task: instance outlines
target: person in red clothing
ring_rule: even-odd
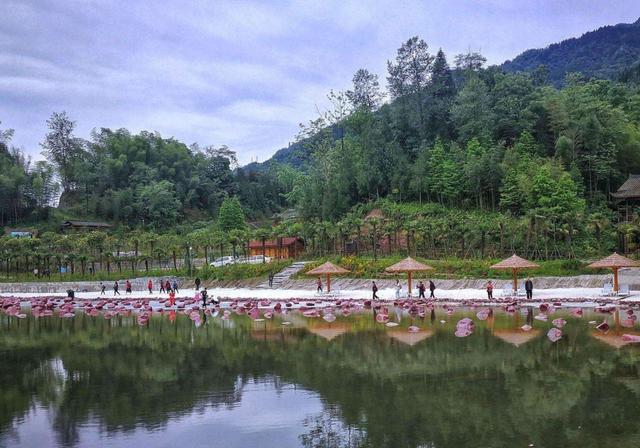
[[[149,279],[147,284],[147,288],[149,292],[149,294],[152,294],[153,284],[152,280],[150,279]]]
[[[174,306],[175,304],[175,292],[173,291],[172,290],[169,294],[169,302],[170,306]]]
[[[165,284],[165,288],[166,292],[173,292],[171,285],[171,283],[168,279]]]
[[[132,285],[130,281],[128,279],[125,284],[125,290],[127,294],[131,294],[132,290]]]

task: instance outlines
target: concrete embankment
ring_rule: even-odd
[[[0,293],[39,293],[63,293],[70,289],[75,291],[98,292],[100,288],[100,280],[94,281],[70,282],[36,282],[14,283],[0,283]],[[601,288],[605,282],[612,282],[612,275],[583,275],[567,277],[532,277],[535,290],[558,288]],[[438,289],[450,290],[461,289],[483,289],[487,279],[438,279],[434,279]],[[248,280],[224,281],[208,281],[203,284],[210,288],[230,288],[269,289],[264,279],[252,279]],[[332,278],[332,290],[361,290],[371,288],[371,279]],[[283,280],[276,289],[283,290],[314,290],[316,286],[316,279],[309,279]],[[628,284],[632,290],[640,290],[640,275],[636,272],[631,273],[620,273],[620,284]],[[145,291],[149,277],[130,279],[134,291]],[[394,279],[376,279],[379,289],[392,288],[395,283]],[[511,285],[511,279],[494,280],[494,285],[498,289]],[[178,279],[180,287],[185,289],[193,287],[193,279]],[[112,290],[113,281],[104,281],[108,293]],[[158,278],[152,277],[155,292],[158,290]],[[414,286],[420,280],[430,279],[427,277],[417,277],[414,281]],[[124,293],[124,284],[125,279],[120,280],[120,290]],[[403,286],[407,280],[402,280]]]

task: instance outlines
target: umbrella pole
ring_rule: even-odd
[[[614,292],[617,294],[619,290],[618,277],[618,267],[613,267],[614,279]]]
[[[412,272],[410,271],[408,271],[408,296],[411,297],[412,287]]]
[[[331,285],[330,274],[327,274],[327,292],[330,292],[331,288]]]

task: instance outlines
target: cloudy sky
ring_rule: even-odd
[[[385,78],[385,60],[392,59],[401,42],[416,34],[425,39],[434,52],[441,46],[449,58],[468,49],[479,50],[493,63],[499,63],[529,48],[541,47],[604,25],[636,21],[640,15],[639,0],[443,0],[368,2],[322,0],[306,2],[263,1],[97,0],[0,0],[2,12],[0,25],[0,127],[16,129],[14,144],[37,156],[46,127],[45,121],[52,112],[65,110],[77,123],[77,135],[88,138],[92,128],[102,127],[157,131],[166,137],[173,136],[187,143],[227,145],[238,151],[240,161],[264,160],[295,137],[299,122],[314,118],[329,89],[348,89],[353,72],[362,66]]]

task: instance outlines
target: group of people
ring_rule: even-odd
[[[164,293],[175,294],[179,292],[177,279],[174,279],[172,283],[169,279],[162,279],[158,282],[159,286],[159,293]],[[120,283],[116,279],[112,287],[114,296],[120,295]],[[125,291],[128,295],[132,293],[132,284],[130,280],[125,280]],[[150,278],[147,283],[147,287],[149,294],[153,294],[153,282]],[[100,282],[101,295],[106,295],[106,285],[102,282]],[[200,284],[200,279],[196,277],[196,290],[199,290]]]
[[[527,278],[524,284],[525,288],[526,297],[527,301],[532,299],[533,291],[533,283],[531,279]],[[485,287],[487,294],[489,300],[493,300],[493,292],[494,286],[491,280],[486,283]]]
[[[425,295],[427,287],[423,281],[419,281],[416,286],[419,294],[419,298],[426,298],[426,295]],[[396,280],[395,289],[395,296],[398,300],[401,296],[402,290],[402,286],[399,280]],[[435,283],[431,280],[428,281],[429,286],[430,294],[429,298],[435,298],[435,293],[436,287]],[[374,298],[377,298],[377,285],[373,282]]]

